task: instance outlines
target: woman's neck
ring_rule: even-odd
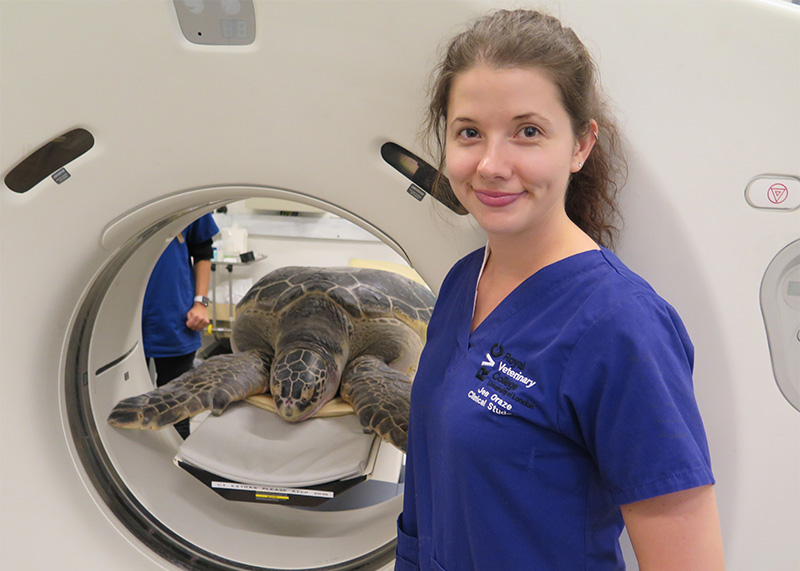
[[[597,244],[587,235],[569,220],[555,231],[537,232],[532,230],[524,235],[489,235],[489,246],[491,253],[486,269],[495,273],[499,272],[507,278],[520,283],[544,267],[581,252],[598,249]]]
[[[561,233],[546,232],[540,236],[532,234],[527,236],[489,235],[489,255],[479,281],[475,307],[471,327],[472,331],[517,287],[529,277],[545,267],[573,255],[598,248],[595,242],[571,222]]]

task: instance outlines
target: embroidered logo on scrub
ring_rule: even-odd
[[[467,396],[474,402],[496,414],[505,415],[510,414],[516,403],[529,409],[534,409],[534,403],[524,395],[517,394],[518,389],[531,389],[537,382],[529,378],[522,373],[525,367],[525,362],[515,359],[510,352],[506,353],[502,344],[494,343],[490,349],[476,374],[476,378],[486,383],[486,387],[480,387],[478,391],[470,390]]]

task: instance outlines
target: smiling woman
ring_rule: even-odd
[[[608,105],[598,83],[598,73],[592,57],[571,29],[565,28],[554,18],[521,18],[518,12],[510,12],[507,16],[486,19],[469,32],[456,36],[436,71],[425,124],[426,132],[434,143],[433,155],[437,156],[440,170],[445,168],[445,160],[454,150],[447,142],[451,134],[451,123],[463,117],[451,108],[454,89],[461,83],[471,83],[462,77],[483,67],[483,75],[506,72],[532,71],[548,84],[543,87],[555,96],[560,110],[568,115],[570,129],[576,140],[590,135],[597,143],[588,158],[580,159],[581,166],[573,170],[568,183],[565,199],[565,209],[568,217],[597,243],[609,247],[613,245],[618,215],[616,200],[617,189],[625,182],[627,167],[615,121],[608,111]],[[525,128],[518,134],[524,139],[550,132],[549,118],[531,108],[511,116]],[[505,94],[523,98],[532,92],[519,82],[512,87],[520,91],[515,93],[497,93],[493,103],[505,102]],[[434,191],[445,204],[454,200],[453,191],[445,184],[437,184]],[[516,34],[507,33],[509,26],[520,32]],[[478,130],[466,132],[470,136],[479,135]],[[476,126],[466,123],[462,128]]]
[[[580,137],[574,136],[569,115],[561,104],[558,89],[540,69],[498,69],[480,64],[456,77],[450,91],[446,147],[446,163],[452,188],[460,201],[494,240],[506,237],[536,241],[543,235],[559,235],[575,241],[576,250],[596,248],[595,244],[569,220],[563,206],[570,175],[579,171],[593,147],[595,126]]]
[[[613,241],[617,179],[625,161],[619,156],[616,129],[604,110],[591,57],[572,31],[545,14],[523,11],[500,11],[480,19],[451,42],[436,77],[427,125],[437,140],[454,196],[488,234],[488,244],[457,262],[441,286],[412,391],[404,511],[398,523],[397,569],[625,569],[618,541],[625,523],[640,562],[666,569],[719,569],[723,562],[708,445],[692,390],[693,345],[676,311],[605,247]]]

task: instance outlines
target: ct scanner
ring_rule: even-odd
[[[353,510],[319,511],[224,501],[171,463],[178,440],[171,432],[124,434],[105,425],[106,414],[117,398],[142,391],[148,383],[138,329],[142,297],[148,274],[165,243],[194,218],[226,203],[249,197],[287,198],[331,211],[370,231],[404,256],[435,290],[452,262],[483,242],[469,221],[406,192],[410,182],[380,159],[380,145],[388,140],[421,155],[417,134],[426,80],[441,41],[491,2],[362,1],[61,0],[57,1],[0,1],[0,172],[2,340],[0,566],[8,571],[76,567],[89,570],[197,569],[221,570],[390,568],[401,497]],[[626,227],[619,249],[623,258],[680,311],[697,347],[696,392],[709,436],[729,569],[800,569],[800,307],[800,7],[784,1],[571,1],[538,3],[574,27],[598,57],[606,90],[615,103],[630,149],[630,175],[623,199]],[[13,188],[15,168],[53,140],[32,164],[30,189]]]

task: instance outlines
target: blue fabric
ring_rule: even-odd
[[[619,505],[714,482],[705,434],[695,401],[692,383],[693,347],[675,310],[608,250],[580,253],[540,270],[516,289],[470,334],[475,290],[484,254],[480,249],[457,263],[444,282],[428,330],[428,337],[412,390],[404,511],[398,522],[397,569],[624,570],[618,539],[623,527]]]
[[[189,253],[190,249],[210,239],[220,231],[210,214],[206,214],[182,231],[183,241],[176,239],[172,240],[160,257],[150,277],[144,297],[142,315],[142,329],[144,349],[146,358],[157,357],[170,357],[189,354],[197,350],[201,344],[201,333],[186,327],[186,315],[192,306],[195,293],[195,276]]]

